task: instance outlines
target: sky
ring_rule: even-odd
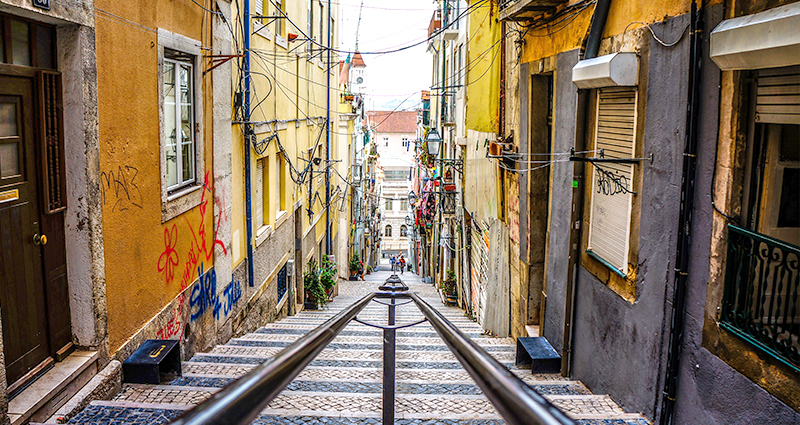
[[[429,89],[431,82],[432,56],[426,52],[427,43],[424,43],[401,52],[378,55],[364,54],[363,58],[366,64],[366,75],[368,87],[367,110],[392,110],[400,104],[399,110],[412,109],[420,104],[420,91]],[[363,5],[358,39],[359,51],[364,52],[385,51],[419,42],[427,38],[427,28],[437,4],[432,0],[405,0],[401,2],[381,0],[363,0]],[[360,0],[335,0],[340,6],[340,49],[349,51],[355,49],[356,28],[358,23]]]

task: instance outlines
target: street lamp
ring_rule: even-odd
[[[426,141],[429,155],[436,157],[439,155],[442,138],[435,129],[432,129],[426,138]]]
[[[411,226],[413,223],[413,221],[411,217],[407,215],[405,218],[405,223],[407,226]]]

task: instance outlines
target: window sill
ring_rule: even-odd
[[[271,41],[272,39],[272,33],[267,26],[259,23],[254,23],[254,33],[266,39]]]
[[[596,260],[605,266],[611,271],[623,278],[627,277],[623,272],[615,267],[607,261],[592,251],[587,249],[586,252],[589,256]]]
[[[177,190],[171,193],[162,194],[162,224],[192,209],[200,204],[203,186],[199,184],[195,184]]]
[[[282,225],[287,219],[289,215],[287,211],[283,210],[277,212],[276,216],[275,229],[276,229]]]
[[[194,184],[184,187],[168,193],[167,197],[167,201],[172,201],[178,199],[191,193],[202,188],[202,186],[198,184],[194,183]]]
[[[275,44],[283,48],[284,49],[288,49],[288,45],[287,40],[283,37],[279,35],[275,34]]]
[[[257,229],[255,239],[255,246],[258,247],[273,234],[273,228],[268,225],[264,225]]]

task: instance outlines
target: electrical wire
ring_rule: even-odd
[[[626,26],[623,32],[621,40],[621,44],[625,45],[624,44],[624,40],[628,29],[631,25],[638,24],[643,25],[651,34],[654,39],[660,44],[665,47],[669,48],[673,47],[679,43],[687,33],[689,28],[691,24],[687,24],[681,33],[681,34],[675,41],[671,43],[667,43],[663,41],[656,35],[654,31],[649,24],[639,21],[633,21]]]

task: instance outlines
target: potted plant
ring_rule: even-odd
[[[317,262],[316,260],[312,258],[307,262],[307,271],[304,272],[304,288],[306,296],[306,300],[304,306],[305,309],[315,310],[326,305],[328,300],[323,287],[320,281],[320,277]]]
[[[329,257],[325,256],[322,259],[322,263],[320,269],[320,278],[319,276],[320,283],[326,294],[326,301],[331,301],[333,289],[336,284],[336,263],[329,260]]]
[[[371,265],[367,265],[366,268],[366,274],[370,274],[373,270],[372,266]]]
[[[353,253],[349,261],[349,268],[350,274],[349,281],[357,281],[359,272],[361,267],[360,262],[360,258],[358,253]]]
[[[455,272],[451,269],[446,270],[446,278],[441,285],[441,289],[445,299],[445,302],[450,305],[455,305],[457,302],[457,292],[456,287],[457,281]]]

